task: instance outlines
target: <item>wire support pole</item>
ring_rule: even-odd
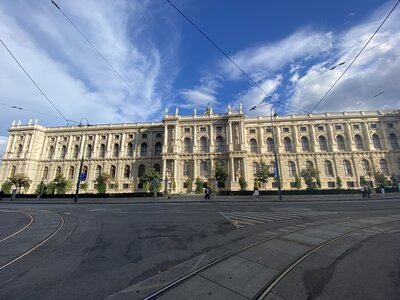
[[[77,182],[75,195],[74,199],[74,203],[78,203],[80,185],[83,166],[84,160],[85,144],[87,133],[88,127],[91,126],[86,118],[82,118],[80,121],[79,126],[78,124],[79,127],[86,126],[85,135],[84,133],[82,144],[82,155],[81,157],[79,169]],[[86,125],[83,125],[82,122],[84,120],[86,121]]]
[[[274,116],[276,116],[276,110],[274,106],[272,105],[271,104],[270,112],[271,126],[273,138],[274,145],[274,154],[275,166],[277,182],[278,192],[278,196],[279,200],[282,200],[281,180],[280,177],[279,164],[277,152],[276,142],[274,125],[273,121],[273,117],[272,113],[273,109],[275,111]]]

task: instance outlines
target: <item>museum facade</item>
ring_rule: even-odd
[[[156,122],[84,126],[46,127],[30,122],[26,125],[13,124],[9,130],[9,136],[1,164],[0,184],[15,174],[25,174],[33,181],[29,192],[33,192],[40,182],[51,182],[59,173],[76,183],[80,163],[83,156],[83,171],[86,175],[86,192],[95,192],[95,180],[100,173],[108,173],[111,177],[108,192],[123,192],[144,191],[140,179],[151,167],[160,172],[162,179],[162,190],[178,193],[187,191],[186,184],[188,177],[194,181],[199,177],[204,183],[210,178],[217,163],[223,165],[229,175],[225,183],[225,190],[240,190],[239,178],[243,176],[252,190],[255,174],[262,161],[274,168],[274,151],[276,151],[283,189],[296,189],[295,179],[302,169],[313,166],[318,170],[322,189],[338,188],[338,176],[344,188],[360,188],[360,175],[373,182],[373,174],[378,171],[388,176],[400,174],[400,149],[398,140],[400,129],[400,110],[343,112],[277,116],[246,117],[241,108],[234,112],[229,106],[226,113],[216,115],[209,106],[205,113],[181,116],[177,110],[173,115],[166,112],[161,122]],[[264,188],[271,190],[276,189],[276,183],[272,178]],[[303,181],[302,188],[306,187]]]

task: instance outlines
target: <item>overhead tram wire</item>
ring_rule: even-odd
[[[300,111],[307,112],[306,110],[292,106],[292,105],[286,103],[273,98],[270,94],[265,91],[259,83],[258,83],[245,71],[223,50],[203,31],[176,6],[169,0],[165,0],[180,14],[202,35],[222,54],[246,77],[250,80],[251,83],[263,92],[266,96],[266,98],[264,98],[260,104],[264,102],[265,100],[269,98],[272,102],[279,103],[283,105],[287,106]]]
[[[13,54],[3,41],[1,38],[0,41],[4,47],[18,65],[35,86],[45,98],[52,106],[68,125],[68,122],[76,122],[66,118],[56,106],[49,98],[44,92],[33,79],[28,73],[22,65],[18,60]]]
[[[5,103],[1,102],[0,101],[0,105],[6,106],[17,110],[30,112],[34,113],[39,114],[50,117],[59,118],[59,116],[54,115],[34,110],[27,109],[22,107]],[[73,122],[75,121],[68,120],[68,122]]]
[[[349,69],[354,63],[364,50],[377,33],[395,9],[400,2],[400,0],[398,0],[396,3],[375,31],[366,43],[351,62],[328,90],[324,95],[317,103],[309,113],[306,119],[308,118],[310,114],[312,114],[317,107],[324,101],[327,96],[341,79]]]
[[[102,59],[110,68],[114,73],[129,89],[133,94],[136,94],[136,91],[132,87],[124,78],[121,74],[111,63],[98,49],[85,35],[78,27],[63,11],[60,7],[55,1],[51,1],[52,3],[61,13],[69,22],[79,33],[84,39],[98,54]]]
[[[317,75],[304,81],[303,84],[306,83],[307,83],[323,75],[328,72],[333,70],[342,65],[346,64],[347,62],[349,60],[353,59],[354,57],[349,59],[346,61],[338,59],[338,61],[342,61],[339,63],[334,65]],[[362,54],[364,54],[382,45],[387,43],[396,38],[400,36],[400,33],[397,33],[397,34],[386,40],[364,51]],[[351,47],[346,50],[349,50],[355,47],[355,46]],[[340,56],[343,57],[344,55]]]

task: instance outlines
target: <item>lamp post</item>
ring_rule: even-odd
[[[282,200],[282,196],[281,185],[279,167],[277,154],[276,143],[275,133],[273,121],[273,116],[275,117],[277,116],[276,110],[274,106],[272,104],[271,106],[270,113],[271,123],[271,127],[273,136],[274,146],[274,154],[275,164],[276,176],[277,180],[278,194],[279,200]],[[272,112],[273,108],[275,112],[272,116]]]
[[[84,159],[84,155],[85,145],[83,140],[82,145],[82,155],[78,174],[78,178],[77,182],[75,195],[74,199],[74,203],[77,203],[78,199],[80,185],[83,166]],[[86,128],[85,135],[82,137],[85,138],[86,136],[88,127],[90,126],[89,122],[86,118],[82,118],[78,126],[80,127],[84,126],[82,123],[83,119],[84,120],[86,121]]]

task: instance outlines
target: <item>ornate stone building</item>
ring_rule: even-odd
[[[400,127],[400,110],[326,113],[307,115],[290,115],[274,117],[272,125],[270,117],[245,117],[240,106],[239,111],[232,111],[230,106],[225,114],[215,114],[209,106],[203,115],[180,116],[177,109],[174,115],[165,113],[162,122],[98,125],[87,127],[44,127],[36,124],[20,125],[13,124],[9,131],[9,137],[1,168],[0,184],[13,174],[24,173],[34,181],[29,192],[33,192],[39,182],[50,182],[59,173],[76,183],[81,157],[84,153],[84,165],[83,172],[87,173],[88,192],[94,192],[94,181],[101,172],[109,173],[113,179],[108,192],[126,192],[143,190],[139,178],[152,167],[162,174],[164,188],[177,193],[186,191],[184,184],[187,178],[201,178],[205,183],[211,175],[216,163],[222,163],[229,175],[224,188],[231,190],[240,190],[238,180],[242,176],[246,179],[251,190],[254,180],[254,173],[262,161],[273,167],[275,142],[282,179],[283,189],[293,189],[296,175],[306,167],[313,166],[320,172],[321,186],[324,189],[337,187],[336,177],[341,177],[343,188],[358,188],[360,175],[371,181],[370,175],[378,170],[388,176],[393,174],[400,175],[400,151],[398,138]],[[275,189],[274,182],[269,181],[266,189]],[[273,127],[275,131],[275,141],[273,136]]]

